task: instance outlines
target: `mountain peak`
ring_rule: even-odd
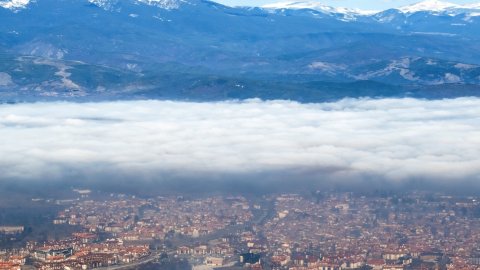
[[[305,1],[286,1],[269,4],[262,6],[262,8],[271,9],[310,9],[330,14],[336,13],[340,14],[357,15],[373,15],[381,11],[365,10],[349,8],[333,7],[325,5],[317,1],[309,0]],[[403,13],[413,13],[425,11],[430,12],[435,12],[454,11],[458,13],[465,12],[468,10],[476,10],[480,9],[480,3],[464,5],[460,5],[440,0],[426,0],[413,4],[396,9]]]
[[[413,13],[423,11],[430,11],[437,12],[444,11],[450,9],[462,8],[462,6],[452,3],[436,0],[426,0],[415,4],[402,7],[397,10],[399,10],[405,13]]]
[[[171,9],[178,9],[182,5],[186,3],[192,3],[192,0],[131,0],[134,2],[140,3],[161,8],[170,10]],[[15,11],[26,8],[30,3],[35,0],[0,0],[0,7],[8,9]],[[118,0],[88,0],[88,2],[104,9],[112,9],[118,2]]]
[[[480,2],[478,3],[469,4],[465,5],[466,8],[475,9],[480,9]]]
[[[186,3],[190,3],[191,0],[132,0],[132,2],[144,4],[151,6],[159,7],[160,8],[169,10],[176,9],[180,8],[181,6],[182,5]],[[118,2],[118,0],[87,0],[91,3],[95,5],[104,9],[109,10],[114,8]]]
[[[0,0],[0,7],[12,10],[17,10],[25,8],[30,2],[30,0]]]
[[[287,1],[283,2],[280,2],[269,4],[262,6],[262,8],[271,9],[310,9],[326,13],[352,14],[363,15],[371,15],[376,13],[379,11],[365,10],[355,9],[339,7],[337,8],[325,5],[320,3],[316,1]]]

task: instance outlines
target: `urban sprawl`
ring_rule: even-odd
[[[113,194],[94,199],[89,190],[76,190],[76,199],[55,202],[64,206],[52,222],[56,226],[77,226],[79,230],[67,238],[38,242],[30,241],[23,248],[0,251],[0,269],[84,270],[97,268],[130,269],[162,260],[184,260],[195,269],[276,269],[309,270],[370,269],[380,270],[415,269],[444,269],[467,270],[480,269],[480,203],[475,197],[459,197],[437,194],[411,193],[407,195],[384,194],[368,196],[355,195],[351,193],[330,193],[314,192],[308,195],[289,194],[267,195],[253,199],[240,196],[218,196],[190,198],[180,196],[145,198],[125,195]],[[20,224],[14,226],[0,226],[0,234],[11,235],[23,233],[24,227]]]

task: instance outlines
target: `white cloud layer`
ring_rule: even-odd
[[[0,105],[0,179],[63,179],[71,177],[91,178],[119,175],[133,176],[137,179],[153,180],[168,174],[224,174],[228,175],[265,174],[272,172],[312,170],[330,177],[351,178],[373,175],[382,179],[397,181],[414,179],[465,180],[480,180],[480,98],[460,98],[447,100],[430,101],[411,99],[348,99],[333,103],[307,104],[285,101],[260,101],[204,103],[157,101],[131,101],[96,103],[48,103]]]

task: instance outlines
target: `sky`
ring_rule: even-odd
[[[136,181],[150,181],[175,177],[197,179],[230,179],[224,175],[249,175],[240,179],[276,179],[283,176],[288,182],[301,179],[345,181],[378,178],[399,183],[413,179],[427,179],[457,183],[466,180],[480,181],[480,127],[478,123],[480,98],[460,98],[456,99],[429,101],[413,99],[346,99],[331,103],[305,104],[289,101],[265,101],[257,100],[199,103],[148,100],[95,103],[72,103],[64,102],[0,105],[0,172],[0,179],[25,180],[116,179],[120,177]]]
[[[326,5],[336,7],[342,7],[355,8],[369,10],[382,10],[399,7],[422,1],[420,0],[325,0],[323,1],[317,1]],[[287,0],[215,0],[218,2],[226,5],[241,6],[259,6],[271,3],[282,2],[289,1]],[[475,3],[475,1],[452,0],[447,2],[459,4]]]

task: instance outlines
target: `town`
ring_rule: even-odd
[[[90,190],[75,190],[75,199],[51,201],[62,208],[51,222],[53,226],[68,226],[76,229],[69,237],[38,242],[30,241],[22,248],[8,249],[0,251],[0,269],[84,270],[89,269],[141,269],[146,265],[158,265],[157,269],[161,269],[161,262],[186,262],[190,269],[265,269],[314,270],[367,269],[382,270],[439,269],[471,270],[480,269],[480,203],[478,198],[419,192],[404,194],[374,194],[369,196],[344,192],[313,192],[309,194],[274,194],[251,197],[235,195],[222,195],[193,197],[181,196],[163,196],[144,198],[121,194],[94,196]],[[12,237],[25,232],[22,224],[0,226],[0,235]]]

